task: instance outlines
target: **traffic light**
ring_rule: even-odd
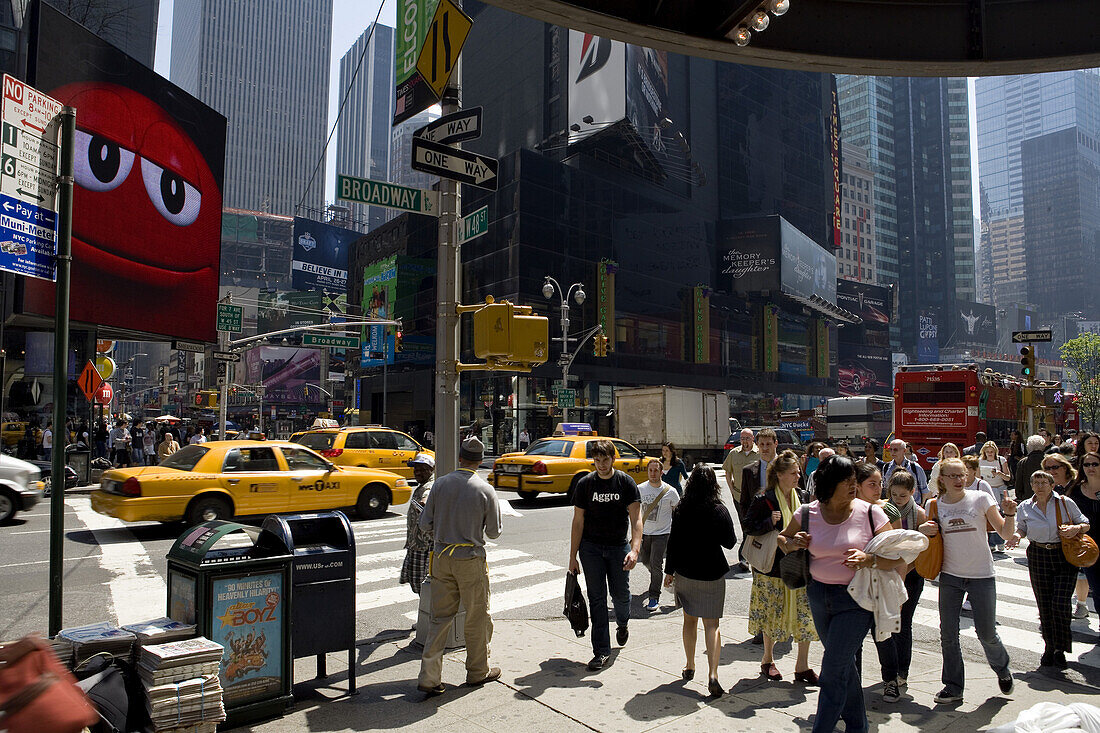
[[[1024,378],[1029,381],[1034,380],[1035,376],[1035,356],[1032,347],[1027,346],[1023,346],[1020,351],[1021,373]]]
[[[394,339],[394,352],[397,353],[402,351],[403,347],[403,332],[399,329],[395,330]]]
[[[594,336],[594,355],[597,357],[606,357],[608,353],[608,336],[601,334]]]
[[[489,303],[474,312],[474,351],[477,358],[490,359],[516,364],[537,365],[547,362],[549,350],[548,318],[530,315],[518,315],[512,303],[505,301],[498,303]]]

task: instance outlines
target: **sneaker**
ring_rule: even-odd
[[[1083,602],[1077,601],[1073,616],[1074,619],[1084,619],[1088,618],[1089,614],[1087,607]]]
[[[963,701],[963,696],[961,692],[956,693],[951,692],[950,688],[945,688],[933,697],[936,704],[948,704],[959,703]]]
[[[658,610],[659,606],[659,598],[650,598],[645,606],[647,610],[652,611]]]
[[[906,693],[908,686],[907,681],[907,677],[903,676],[899,676],[897,679],[898,688],[900,693]]]
[[[616,636],[616,640],[619,646],[625,646],[629,637],[629,631],[627,625],[625,624],[617,626]]]
[[[889,703],[897,702],[900,698],[900,693],[898,684],[896,680],[892,681],[888,681],[884,683],[882,698],[884,702]]]
[[[998,684],[1001,692],[1006,695],[1011,694],[1014,687],[1014,680],[1010,670],[1006,670],[1003,676],[998,675]]]
[[[1052,666],[1058,669],[1064,670],[1068,668],[1068,663],[1064,651],[1055,651],[1053,654],[1053,661]]]
[[[971,602],[967,599],[962,603],[962,610],[965,611],[972,612]]]
[[[610,658],[609,655],[596,654],[590,661],[587,666],[590,671],[598,671],[604,668],[608,663]]]

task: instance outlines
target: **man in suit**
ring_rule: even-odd
[[[966,456],[969,455],[980,456],[980,452],[982,447],[987,440],[987,436],[985,432],[978,431],[975,436],[975,443],[962,451],[962,455]]]
[[[754,496],[766,488],[767,480],[767,468],[776,457],[777,444],[777,437],[775,431],[770,428],[764,428],[756,434],[756,443],[759,453],[759,459],[744,467],[742,473],[740,499],[738,509],[742,516],[746,516],[748,508]]]

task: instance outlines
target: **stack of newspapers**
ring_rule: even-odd
[[[148,621],[125,625],[122,628],[135,634],[139,645],[144,646],[188,639],[195,636],[196,628],[194,624],[187,624],[165,617]]]
[[[142,647],[138,656],[138,671],[146,690],[148,711],[155,731],[186,730],[190,733],[204,733],[215,730],[216,724],[226,720],[219,677],[219,669],[224,647],[203,637],[189,639]]]
[[[93,656],[104,653],[116,658],[126,660],[130,658],[136,637],[134,633],[116,627],[106,622],[102,622],[84,626],[62,629],[57,637],[71,646],[71,660],[74,665],[78,665]]]

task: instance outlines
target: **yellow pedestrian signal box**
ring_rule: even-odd
[[[474,351],[476,356],[496,365],[511,364],[529,366],[539,365],[547,361],[549,352],[549,330],[547,317],[529,315],[531,311],[529,306],[518,307],[507,301],[489,303],[478,308],[473,314],[474,328]]]
[[[594,337],[594,356],[599,357],[606,357],[608,353],[608,336],[601,334],[599,334]]]
[[[219,391],[215,390],[202,390],[195,395],[195,407],[207,408],[205,407],[213,408],[218,406]]]

